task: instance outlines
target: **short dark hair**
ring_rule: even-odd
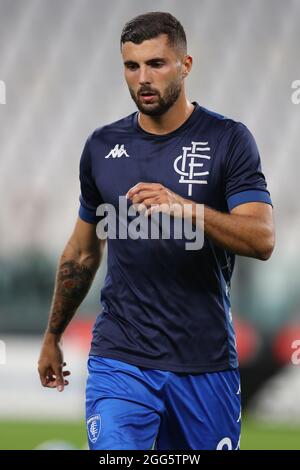
[[[162,34],[167,34],[169,43],[170,46],[181,50],[186,54],[187,46],[186,35],[183,27],[177,19],[169,13],[163,12],[149,12],[144,14],[143,14],[136,17],[127,22],[122,30],[120,43],[121,47],[126,42],[130,41],[136,44],[140,44],[145,40],[153,39]]]

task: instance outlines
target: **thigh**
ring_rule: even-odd
[[[86,420],[89,446],[91,450],[136,449],[146,450],[151,448],[157,434],[160,422],[160,399],[153,394],[147,383],[147,374],[143,373],[138,367],[120,361],[99,357],[89,357],[88,368],[89,373],[86,390]]]
[[[239,448],[241,420],[240,387],[239,369],[225,371],[193,375],[173,374],[166,388],[166,411],[163,416],[156,443],[156,449],[171,449],[218,450],[225,449],[229,450]]]
[[[160,419],[159,415],[145,406],[123,399],[105,398],[98,401],[96,409],[91,413],[87,410],[87,427],[89,446],[91,450],[149,450],[152,446],[158,431]]]

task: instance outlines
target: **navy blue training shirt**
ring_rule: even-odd
[[[223,370],[238,367],[235,338],[230,307],[230,282],[234,265],[234,254],[217,246],[205,235],[203,248],[195,251],[186,251],[183,239],[108,239],[108,269],[101,295],[102,309],[95,323],[90,353],[124,361],[138,366],[184,373],[197,373]],[[206,205],[219,211],[228,212],[240,204],[257,201],[272,204],[261,166],[259,153],[254,138],[245,125],[207,110],[194,102],[195,107],[189,118],[176,130],[164,135],[157,135],[146,132],[138,124],[138,111],[112,124],[99,128],[88,138],[81,157],[80,168],[81,191],[79,216],[84,221],[95,224],[100,220],[96,213],[97,207],[103,203],[113,204],[117,209],[119,196],[124,196],[131,187],[140,182],[160,183],[183,197]]]

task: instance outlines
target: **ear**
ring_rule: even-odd
[[[192,56],[188,55],[185,55],[182,62],[182,67],[183,71],[182,72],[182,77],[185,78],[188,76],[192,68],[193,60]]]

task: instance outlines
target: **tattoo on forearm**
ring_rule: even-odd
[[[72,318],[75,312],[87,293],[91,284],[95,273],[85,265],[80,264],[73,260],[68,260],[60,265],[57,275],[56,282],[56,287],[52,305],[48,329],[50,333],[58,334],[62,333]]]

